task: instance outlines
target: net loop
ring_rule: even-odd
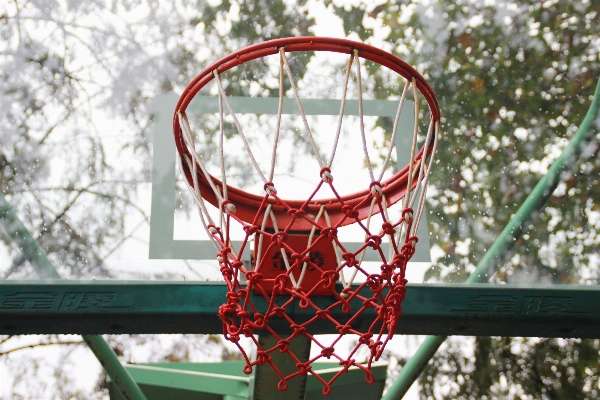
[[[276,190],[273,182],[269,181],[270,182],[266,182],[263,186],[265,192],[271,196],[275,196],[277,194],[277,190]]]
[[[285,288],[291,284],[291,280],[287,274],[280,274],[282,275],[278,275],[275,279],[275,285],[276,293],[280,293],[281,294],[283,293]]]
[[[382,184],[378,181],[373,181],[372,183],[371,181],[370,188],[371,194],[374,196],[380,197],[383,195],[383,191],[381,185]]]
[[[365,373],[365,378],[368,384],[373,384],[376,380],[375,376],[372,371],[368,370],[366,370]]]
[[[333,176],[329,167],[323,167],[320,172],[320,176],[323,182],[329,184],[331,184],[333,181]]]
[[[221,232],[220,228],[212,224],[209,224],[207,227],[210,233],[213,235],[219,236]]]
[[[337,271],[326,271],[321,275],[322,279],[324,288],[325,287],[330,287],[334,286],[336,281],[338,280],[340,275]]]
[[[312,304],[311,300],[305,295],[304,294],[300,294],[298,295],[299,299],[299,303],[298,304],[300,309],[308,309]],[[303,333],[306,329],[303,327],[302,326],[303,331]]]
[[[413,209],[409,207],[407,208],[405,208],[402,212],[402,217],[408,224],[412,223],[414,214],[413,213]]]
[[[228,200],[223,200],[221,204],[221,208],[225,213],[230,214],[234,214],[236,213],[236,209],[235,205]]]

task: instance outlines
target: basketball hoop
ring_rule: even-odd
[[[343,39],[312,37],[299,37],[274,40],[250,46],[226,56],[204,69],[185,89],[176,106],[173,127],[181,170],[198,206],[203,226],[215,246],[220,269],[228,288],[227,300],[219,310],[226,338],[237,345],[246,360],[245,372],[250,373],[255,365],[270,364],[280,377],[279,390],[285,390],[288,380],[299,375],[312,374],[324,384],[323,394],[327,394],[338,375],[326,382],[310,365],[320,359],[337,359],[346,371],[353,366],[365,370],[367,382],[375,381],[369,366],[378,359],[395,332],[406,290],[405,270],[417,242],[416,231],[423,209],[428,178],[433,162],[439,129],[440,111],[433,91],[418,72],[394,55],[368,45]],[[261,169],[242,126],[226,94],[221,76],[235,67],[270,56],[279,57],[279,97],[276,128],[273,137],[269,171]],[[287,56],[297,52],[330,52],[348,55],[336,132],[329,158],[323,156],[310,127]],[[279,197],[275,175],[286,77],[302,120],[303,134],[319,167],[317,175],[303,177],[313,181],[313,190],[303,198],[290,199]],[[397,93],[398,107],[387,149],[382,152],[380,173],[369,156],[364,124],[362,59],[384,67],[404,82],[404,88]],[[357,83],[358,113],[364,160],[371,182],[352,193],[337,192],[334,170],[350,78]],[[212,81],[219,97],[219,120],[218,153],[211,162],[220,166],[219,171],[210,173],[207,164],[197,153],[193,131],[185,111],[196,95]],[[242,140],[245,155],[262,181],[263,194],[254,194],[227,184],[226,155],[232,150],[226,147],[224,123],[226,109]],[[401,112],[408,95],[412,97],[416,108],[409,164],[384,180],[384,174],[390,164]],[[311,323],[323,319],[335,325],[340,337],[355,334],[358,343],[347,357],[340,356],[334,345],[323,344],[311,332]],[[320,354],[308,360],[301,360],[288,349],[289,341],[303,335],[321,349]],[[364,235],[364,241],[358,250],[349,250],[338,234],[341,227],[356,225]],[[287,353],[296,361],[297,372],[285,377],[271,360],[270,354],[275,351]],[[376,253],[381,261],[378,273],[369,273],[363,266],[364,253],[368,251]],[[375,311],[375,318],[366,330],[359,331],[352,323],[365,310]],[[277,347],[263,350],[255,336],[259,331],[267,332],[277,338]],[[302,322],[291,319],[289,310],[296,306],[314,313],[314,318]],[[252,361],[239,341],[243,336],[251,339],[257,347],[257,359]],[[275,331],[269,323],[275,320],[288,322],[291,332],[288,336]],[[357,362],[354,358],[362,346],[369,351],[366,363]],[[232,231],[242,231],[243,240],[237,249],[232,244]],[[315,304],[316,296],[327,296],[332,300],[326,308]],[[361,308],[350,315],[350,302],[360,302]],[[244,252],[253,254],[250,265],[241,261]],[[396,216],[391,212],[395,203],[401,206]],[[423,100],[427,105],[423,111],[418,106]],[[363,283],[353,285],[358,275]],[[383,242],[389,244],[387,253],[383,248]]]

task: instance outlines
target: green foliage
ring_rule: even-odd
[[[434,188],[429,204],[430,241],[444,253],[425,276],[430,281],[463,282],[467,277],[583,120],[600,73],[598,52],[600,40],[600,3],[591,1],[575,2],[564,0],[544,2],[521,1],[492,3],[441,0],[432,4],[392,0],[371,10],[356,7],[351,11],[336,9],[339,16],[353,15],[353,20],[375,18],[391,29],[385,41],[395,44],[395,51],[424,74],[438,96],[443,116],[443,133],[431,182]],[[422,398],[597,398],[598,343],[586,340],[527,340],[504,338],[478,338],[475,343],[475,354],[470,358],[457,340],[448,351],[438,353],[421,379]],[[598,134],[596,130],[596,139],[588,142],[581,157],[574,161],[551,198],[529,221],[510,249],[496,260],[491,281],[515,283],[598,284],[598,255],[600,248],[598,209],[600,202]],[[509,387],[520,387],[515,393],[502,389],[503,382]]]

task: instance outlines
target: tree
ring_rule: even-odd
[[[264,4],[251,4],[241,1],[224,1],[218,4],[198,1],[163,1],[31,2],[14,0],[0,4],[0,151],[0,188],[65,278],[95,278],[118,277],[120,272],[109,268],[105,259],[122,244],[126,217],[131,213],[140,213],[147,222],[148,216],[132,200],[138,193],[138,183],[150,177],[149,163],[126,162],[135,158],[150,159],[152,118],[151,103],[156,93],[182,90],[195,74],[211,60],[251,43],[281,36],[309,35],[314,21],[307,17],[303,2],[288,4],[280,0]],[[25,393],[12,392],[16,398],[55,397],[47,388],[60,386],[55,396],[86,398],[83,393],[67,392],[68,376],[56,372],[57,383],[26,394],[36,374],[27,374],[26,362],[38,365],[41,361],[24,354],[14,337],[1,337],[0,353],[4,363],[24,366],[14,388],[25,388]],[[10,256],[0,263],[2,278],[20,279],[29,278],[33,272],[0,228],[3,246],[0,251]],[[66,343],[64,338],[40,337],[32,346]],[[101,132],[107,119],[119,130],[108,139]],[[185,336],[188,345],[221,339],[216,337],[199,338]],[[221,344],[219,356],[231,357]],[[135,345],[135,339],[123,341],[125,347]],[[163,357],[175,357],[176,349]]]
[[[598,2],[583,1],[576,4],[567,1],[494,3],[439,0],[435,2],[413,1],[391,1],[377,6],[337,7],[337,12],[343,19],[347,33],[356,32],[365,41],[374,33],[359,26],[374,26],[373,19],[388,29],[383,40],[393,44],[395,52],[422,71],[438,96],[442,109],[444,137],[439,146],[437,167],[431,179],[434,193],[429,202],[434,211],[430,216],[431,242],[443,254],[426,274],[428,281],[463,282],[530,191],[560,152],[584,117],[600,72],[598,53],[600,38]],[[474,355],[467,356],[459,345],[464,339],[450,339],[444,352],[438,352],[421,378],[421,398],[524,398],[597,398],[598,342],[589,340],[476,338]],[[598,284],[598,271],[600,186],[597,177],[600,171],[598,133],[579,160],[575,160],[549,202],[531,218],[528,226],[489,274],[493,282],[525,283]],[[455,382],[451,387],[442,390],[442,382]]]

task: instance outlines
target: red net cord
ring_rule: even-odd
[[[379,359],[387,343],[395,334],[397,322],[402,313],[401,302],[405,299],[406,285],[405,274],[407,263],[412,256],[417,238],[406,234],[404,242],[399,246],[396,240],[399,228],[412,233],[412,208],[405,208],[399,221],[388,221],[381,192],[376,190],[354,207],[346,206],[336,191],[330,179],[320,183],[301,208],[292,208],[273,191],[264,196],[263,203],[252,223],[246,223],[228,212],[224,232],[214,225],[209,227],[214,239],[221,247],[218,257],[221,271],[228,287],[227,300],[219,309],[225,337],[239,348],[246,362],[244,372],[251,373],[254,366],[268,364],[280,376],[279,389],[284,391],[289,380],[299,375],[311,374],[323,384],[323,394],[329,394],[333,383],[353,366],[365,372],[367,382],[373,383],[375,379],[370,369],[373,362]],[[328,185],[342,206],[345,216],[333,226],[324,225],[308,215],[314,211],[310,201],[323,185]],[[269,195],[293,217],[290,223],[277,232],[259,227],[261,218],[267,210]],[[337,235],[337,229],[351,220],[363,229],[366,239],[356,251],[348,251]],[[321,351],[305,362],[289,349],[289,342],[298,336],[305,336]],[[358,217],[358,209],[374,201],[382,221],[376,232],[365,225]],[[344,368],[327,382],[312,367],[313,362],[324,359],[335,360]],[[285,377],[272,361],[271,353],[276,351],[286,353],[296,361],[297,371]],[[368,273],[360,264],[359,259],[362,251],[375,251],[381,260],[380,273]],[[245,235],[241,247],[234,252],[229,245],[229,228],[234,221],[242,225]],[[331,344],[324,344],[315,335],[314,326],[330,324],[339,334]],[[363,283],[343,288],[337,283],[342,270],[356,271],[365,278]],[[251,245],[251,239],[255,241],[254,254],[258,253],[258,242],[262,243],[260,259],[254,261],[254,269],[246,269],[240,255]],[[291,229],[297,219],[303,219],[315,227],[316,232],[308,245],[307,233],[296,235]],[[357,341],[348,356],[342,357],[336,350],[336,346],[344,335],[354,335]],[[267,333],[277,338],[277,345],[272,348],[262,348],[254,335]],[[256,360],[252,360],[240,341],[244,337],[249,338],[257,348]],[[283,323],[290,328],[288,334],[276,331],[272,326]],[[363,347],[368,350],[366,360],[358,362],[359,350]],[[392,248],[391,257],[381,248],[385,238]],[[296,310],[307,310],[302,314],[309,316],[300,321],[295,315]],[[336,262],[335,247],[341,252],[341,263]],[[306,270],[301,285],[297,284],[304,268]],[[363,318],[368,315],[372,319],[366,325]],[[282,258],[287,259],[287,263],[282,263]]]

